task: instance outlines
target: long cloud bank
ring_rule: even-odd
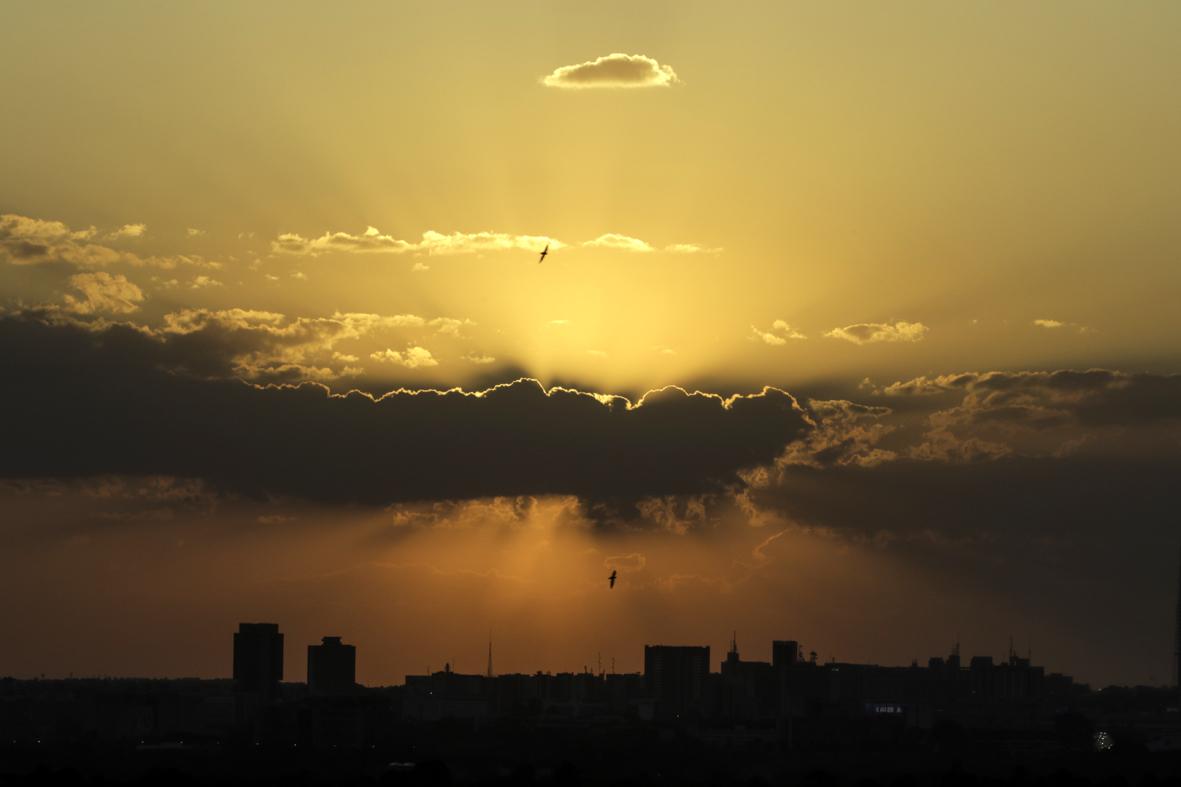
[[[239,381],[240,334],[200,323],[199,330],[150,331],[126,325],[66,321],[32,313],[0,317],[0,403],[4,408],[0,479],[75,479],[99,476],[166,476],[203,480],[214,490],[257,498],[294,498],[316,502],[380,504],[527,495],[577,495],[599,519],[653,524],[676,533],[702,529],[737,511],[751,524],[802,524],[862,536],[928,540],[1045,536],[1096,537],[1138,523],[1175,521],[1170,491],[1181,466],[1181,376],[1108,371],[978,372],[918,378],[863,391],[865,401],[796,399],[777,388],[726,398],[668,387],[635,401],[519,380],[478,391],[401,390],[377,397],[363,393],[333,394],[321,384],[263,385]],[[365,315],[342,315],[338,322],[346,328]]]
[[[504,495],[571,494],[587,498],[690,494],[717,491],[737,481],[740,470],[769,462],[810,428],[810,421],[791,396],[775,389],[728,399],[671,388],[649,393],[640,402],[562,389],[544,390],[535,380],[521,380],[479,392],[398,391],[376,398],[357,392],[336,396],[320,385],[258,387],[237,380],[198,378],[169,369],[185,350],[178,337],[152,336],[128,326],[86,327],[11,316],[0,319],[0,360],[5,370],[0,402],[7,414],[0,476],[11,478],[73,478],[100,475],[166,475],[203,479],[219,490],[255,497],[286,496],[321,502],[382,503]]]

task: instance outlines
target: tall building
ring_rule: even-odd
[[[799,661],[799,646],[798,641],[792,640],[774,640],[772,643],[772,665],[777,668],[789,667],[795,664]]]
[[[308,645],[307,676],[309,693],[314,696],[337,696],[351,694],[355,688],[355,673],[356,655],[355,646],[342,644],[340,636],[327,636],[322,638],[321,645]]]
[[[1178,594],[1175,612],[1175,633],[1174,672],[1174,684],[1177,685],[1179,696],[1181,696],[1181,559],[1179,559],[1178,574]]]
[[[710,650],[709,646],[680,646],[646,645],[644,652],[644,676],[648,691],[657,704],[656,713],[665,718],[677,718],[702,714],[707,681],[709,680]]]
[[[254,726],[256,734],[265,709],[278,699],[279,684],[283,676],[283,636],[275,623],[241,623],[233,638],[233,674],[235,697],[235,713],[238,724]]]
[[[270,698],[277,696],[279,683],[283,676],[284,639],[276,623],[240,623],[238,632],[233,635],[233,675],[235,691],[241,693],[258,693]]]

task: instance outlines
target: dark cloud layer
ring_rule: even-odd
[[[118,324],[99,329],[19,317],[0,318],[0,362],[5,370],[0,396],[5,418],[0,476],[73,478],[97,475],[165,475],[204,479],[218,489],[253,496],[288,496],[324,502],[384,502],[526,494],[572,494],[590,498],[636,498],[717,490],[737,480],[738,470],[769,462],[810,427],[807,418],[791,396],[776,390],[729,400],[671,389],[650,393],[639,406],[572,391],[545,391],[534,381],[518,381],[475,396],[452,392],[394,393],[375,399],[359,393],[332,397],[326,388],[315,384],[262,388],[234,380],[199,378],[175,370],[214,370],[210,347],[189,345],[186,336],[155,336]]]

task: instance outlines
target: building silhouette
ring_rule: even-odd
[[[239,724],[250,724],[256,721],[264,709],[278,700],[280,682],[283,678],[284,640],[277,623],[239,623],[239,630],[233,635],[233,682],[235,697],[236,717]]]
[[[1181,552],[1179,552],[1178,577],[1178,593],[1175,611],[1175,625],[1174,638],[1175,642],[1174,651],[1174,683],[1177,687],[1179,699],[1181,703]]]
[[[774,640],[772,643],[772,664],[776,669],[780,668],[792,666],[800,660],[800,650],[799,643],[794,640]]]
[[[686,646],[644,645],[644,677],[649,694],[656,703],[656,713],[659,718],[688,718],[704,715],[706,695],[710,672],[710,648],[706,646]]]
[[[735,632],[732,637],[730,649],[721,665],[712,705],[713,715],[726,720],[737,720],[772,719],[776,717],[780,702],[780,683],[772,663],[740,660]]]
[[[943,746],[956,727],[986,731],[983,740],[1008,729],[1016,745],[1059,745],[1078,709],[1101,710],[1114,725],[1147,718],[1154,727],[1145,731],[1166,743],[1176,729],[1174,688],[1141,688],[1095,693],[1016,654],[1010,642],[1007,660],[975,655],[961,664],[958,644],[949,655],[898,667],[800,658],[800,645],[791,639],[771,642],[771,661],[743,660],[734,635],[725,657],[713,666],[708,646],[645,645],[643,673],[565,672],[460,674],[450,668],[406,677],[402,685],[367,688],[355,684],[355,648],[332,636],[308,647],[308,684],[282,683],[284,635],[274,623],[243,623],[234,637],[234,680],[0,680],[0,750],[19,738],[137,743],[141,747],[206,746],[221,739],[266,748],[370,751],[384,745],[451,746],[452,734],[468,730],[480,746],[494,747],[511,740],[532,747],[536,731],[549,745],[553,734],[571,734],[580,749],[589,737],[606,736],[631,753],[639,741],[675,741],[681,736],[725,750],[827,752],[913,745],[917,739]],[[1090,750],[1092,740],[1085,736],[1068,745]]]
[[[307,682],[309,694],[322,697],[331,696],[343,696],[354,693],[355,685],[356,646],[343,644],[339,636],[324,636],[320,645],[309,645],[307,657]]]

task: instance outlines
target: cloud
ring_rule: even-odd
[[[141,223],[125,224],[118,229],[109,233],[107,237],[111,239],[138,238],[143,237],[147,228],[146,224]]]
[[[79,268],[103,267],[121,263],[137,267],[168,269],[184,266],[218,269],[222,265],[198,255],[142,256],[95,242],[100,233],[93,227],[76,231],[60,221],[36,219],[15,214],[2,214],[0,218],[0,259],[14,265],[33,265],[60,263]],[[142,236],[145,225],[127,225],[102,237],[108,239],[133,238]]]
[[[237,377],[256,382],[296,382],[304,380],[330,381],[359,374],[357,354],[340,352],[336,346],[343,341],[370,339],[381,333],[401,332],[428,327],[428,319],[412,314],[388,315],[354,312],[336,312],[329,316],[292,318],[277,312],[233,308],[220,310],[202,309],[184,309],[165,314],[157,327],[141,326],[136,329],[160,341],[162,358],[158,362],[198,375],[208,377]]]
[[[376,398],[355,391],[335,396],[318,384],[260,386],[178,372],[201,367],[205,346],[193,344],[194,333],[150,335],[122,324],[98,329],[11,316],[0,318],[0,361],[11,384],[0,386],[0,408],[23,416],[6,427],[0,478],[78,478],[99,475],[161,475],[205,480],[213,489],[255,497],[282,496],[323,501],[375,503],[547,494],[631,498],[700,493],[738,483],[740,469],[766,464],[812,427],[792,396],[776,389],[726,398],[672,387],[649,392],[637,400],[560,388],[544,389],[537,381],[523,380],[478,391],[396,391]],[[265,333],[294,329],[271,312],[243,312],[230,317]]]
[[[13,265],[26,265],[57,261],[83,267],[101,266],[132,259],[134,256],[91,242],[96,232],[93,227],[83,230],[73,230],[62,222],[37,219],[13,214],[0,215],[0,254]]]
[[[419,346],[409,346],[404,352],[388,349],[370,354],[370,358],[378,361],[395,364],[410,369],[438,366],[438,362],[427,349]]]
[[[316,238],[309,238],[293,233],[280,234],[270,245],[274,254],[314,256],[331,253],[364,254],[409,254],[439,256],[453,256],[512,251],[537,252],[548,245],[551,251],[557,251],[567,247],[565,243],[547,236],[521,235],[491,231],[471,233],[458,232],[442,233],[431,230],[424,232],[419,241],[409,241],[396,238],[370,226],[360,236],[344,232],[328,232]],[[691,243],[678,243],[658,248],[641,239],[618,233],[606,233],[577,245],[584,248],[636,253],[650,253],[658,251],[671,254],[713,254],[722,250]],[[431,268],[420,260],[411,267],[413,272],[423,272]]]
[[[65,295],[66,310],[77,314],[88,315],[101,313],[126,314],[137,311],[144,298],[142,290],[136,285],[120,274],[113,275],[104,271],[76,274],[69,277],[70,286],[80,293],[81,298],[70,294]]]
[[[327,253],[374,253],[397,254],[460,255],[513,250],[537,251],[548,245],[554,250],[565,247],[560,241],[545,236],[517,235],[496,232],[454,233],[445,234],[431,230],[425,231],[418,242],[405,241],[383,233],[370,225],[362,235],[353,235],[346,232],[332,232],[310,239],[294,233],[282,233],[271,244],[272,253],[315,256]]]
[[[885,389],[895,395],[915,387],[929,396],[933,390],[958,399],[952,406],[934,410],[927,416],[928,428],[919,444],[909,451],[912,456],[950,461],[970,461],[979,457],[1000,456],[1060,457],[1069,453],[1170,451],[1170,447],[1181,446],[1181,435],[1176,433],[1181,422],[1181,377],[1129,373],[1100,369],[1039,372],[973,372],[925,379],[917,385],[896,384]]]
[[[654,248],[643,240],[616,233],[607,233],[593,240],[585,242],[581,245],[590,248],[603,248],[643,253],[653,252]]]
[[[753,325],[751,326],[752,340],[759,341],[772,346],[783,346],[790,340],[804,340],[807,336],[795,330],[786,322],[782,320],[775,320],[769,331],[763,331]]]
[[[996,582],[988,567],[1028,565],[1031,583],[1046,575],[1046,561],[1092,561],[1097,568],[1115,551],[1174,537],[1171,486],[1181,468],[1181,375],[1153,375],[1096,369],[1029,372],[970,372],[897,382],[874,395],[900,409],[840,400],[809,401],[804,409],[817,426],[789,445],[773,464],[744,473],[745,486],[736,497],[749,522],[821,530],[839,538],[870,543],[923,562],[929,570],[948,572],[947,581],[963,582],[971,575],[991,590]]]
[[[1032,324],[1037,327],[1052,330],[1056,330],[1064,328],[1070,328],[1081,334],[1093,333],[1094,330],[1086,326],[1071,322],[1067,322],[1051,319],[1042,318],[1033,320]]]
[[[897,427],[886,421],[892,412],[889,408],[864,405],[844,400],[809,400],[807,410],[818,426],[805,439],[791,445],[779,459],[780,466],[804,466],[816,468],[853,465],[870,467],[897,458],[897,453],[880,445]]]
[[[190,289],[199,289],[224,286],[221,281],[205,275],[197,275],[190,284]]]
[[[678,254],[714,254],[722,252],[722,248],[710,248],[690,243],[680,243],[664,246],[663,251],[667,253]]]
[[[861,323],[835,328],[824,334],[826,337],[844,340],[859,345],[888,342],[916,342],[922,340],[928,331],[928,327],[918,322],[898,321],[894,323]]]
[[[540,80],[544,86],[567,89],[667,87],[680,82],[672,67],[660,64],[654,59],[645,55],[630,55],[622,53],[613,53],[582,63],[560,67]]]
[[[196,228],[188,227],[190,228],[186,228],[186,236],[190,238],[205,236],[207,233],[205,230]]]
[[[453,318],[440,317],[432,319],[429,323],[430,327],[434,328],[439,334],[447,335],[452,337],[459,338],[464,327],[474,326],[476,323],[469,319],[459,319]]]
[[[617,233],[606,233],[592,240],[583,242],[581,246],[585,248],[605,249],[638,253],[649,253],[657,251],[673,254],[707,254],[721,252],[719,248],[707,248],[696,244],[688,243],[671,244],[659,249],[653,246],[644,240]]]

